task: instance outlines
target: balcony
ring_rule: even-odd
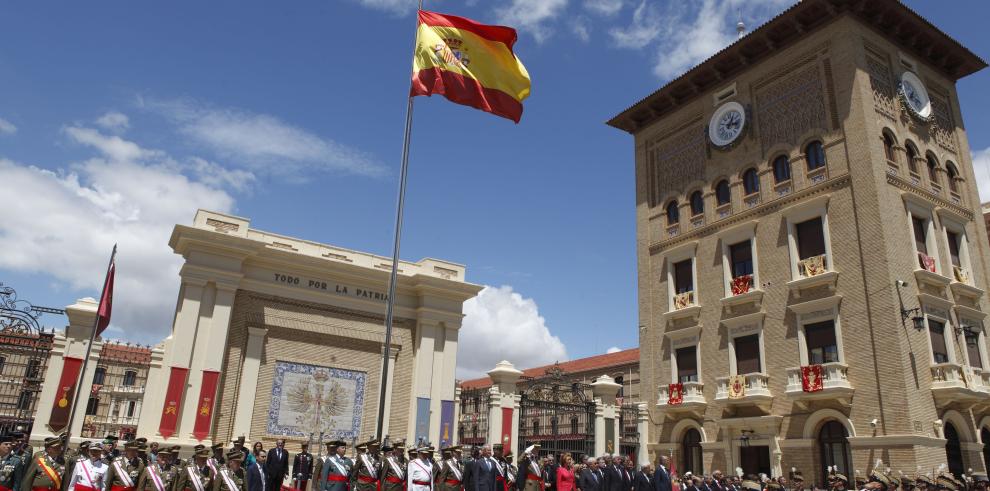
[[[137,386],[133,385],[129,386],[125,385],[116,385],[112,386],[104,386],[104,390],[107,391],[118,394],[132,394],[139,395],[144,393],[145,389],[143,386]]]
[[[984,290],[973,285],[969,271],[961,267],[953,266],[953,273],[954,279],[949,285],[952,292],[957,301],[968,299],[977,304],[984,294]]]
[[[990,401],[990,375],[981,369],[970,367],[964,367],[955,363],[938,363],[931,365],[932,391],[937,407],[942,408],[954,403],[969,405],[979,401]]]
[[[850,405],[854,390],[848,378],[848,366],[842,363],[833,362],[820,365],[821,369],[821,381],[815,381],[813,375],[809,376],[807,388],[803,380],[803,367],[796,367],[787,369],[787,381],[786,394],[802,408],[806,410],[812,400],[835,400],[846,406]]]
[[[920,289],[928,288],[938,295],[944,295],[945,287],[949,286],[951,279],[929,269],[920,267],[913,272]],[[921,255],[919,252],[919,264],[922,260]]]
[[[659,387],[657,404],[657,408],[665,415],[686,414],[694,415],[696,417],[701,417],[704,413],[707,406],[707,402],[703,393],[703,384],[699,382],[683,382],[682,387],[681,401],[677,402],[676,398],[671,398],[671,392],[676,384],[664,385]]]
[[[769,411],[773,399],[769,389],[769,376],[764,373],[751,373],[745,375],[729,377],[721,377],[717,379],[716,400],[730,406],[756,406],[765,411]]]
[[[793,280],[787,283],[790,290],[799,298],[804,291],[824,286],[826,286],[830,291],[834,291],[837,280],[838,273],[829,269],[829,261],[827,255],[823,254],[821,255],[809,257],[798,261],[797,266],[798,279]]]
[[[672,299],[672,303],[673,309],[663,314],[665,322],[683,318],[697,318],[700,313],[701,307],[696,302],[694,290],[686,292],[675,294]]]
[[[121,425],[128,426],[136,426],[138,423],[139,417],[111,416],[108,422],[111,424]]]
[[[739,308],[752,303],[756,309],[760,308],[764,292],[753,285],[753,275],[744,275],[731,279],[730,288],[731,295],[720,300],[723,306],[732,312],[733,308]]]

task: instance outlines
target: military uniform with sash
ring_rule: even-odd
[[[403,490],[405,483],[406,471],[405,467],[398,456],[392,453],[397,450],[401,453],[402,447],[398,446],[395,448],[390,448],[383,449],[386,453],[381,464],[381,486],[383,491],[399,491]]]
[[[525,449],[523,458],[520,462],[519,473],[518,479],[523,481],[520,487],[522,491],[544,491],[545,487],[542,475],[542,469],[538,458],[535,452],[541,447],[537,443]]]
[[[335,441],[327,444],[328,454],[324,458],[320,460],[321,469],[315,480],[319,487],[314,483],[314,491],[318,489],[324,491],[348,491],[350,483],[350,478],[354,464],[350,459],[345,456],[338,455],[338,450],[346,448],[345,442],[341,441]]]
[[[12,491],[20,487],[23,472],[25,468],[20,457],[12,451],[5,456],[0,458],[0,491]],[[13,443],[13,437],[9,435],[0,437],[0,443]]]
[[[460,447],[448,447],[442,451],[443,460],[439,464],[441,468],[438,479],[438,487],[439,491],[464,491],[463,476],[463,468],[459,462],[454,458],[454,451]]]
[[[357,446],[358,454],[355,459],[354,467],[351,471],[353,489],[357,491],[377,491],[379,483],[378,477],[380,468],[374,458],[368,451],[369,444],[373,442],[369,442]]]
[[[129,458],[125,455],[113,460],[110,465],[106,477],[107,491],[133,491],[137,488],[137,483],[143,473],[145,466],[144,462],[138,457]],[[137,446],[135,443],[134,447],[136,450]]]
[[[159,458],[145,467],[137,483],[137,491],[172,491],[172,476],[164,467],[164,462],[167,454],[159,453]]]
[[[432,468],[432,464],[428,456],[428,449],[424,448],[419,448],[419,458],[410,461],[407,468],[407,491],[433,491],[433,478],[434,472]]]
[[[65,466],[60,458],[61,454],[62,442],[60,438],[45,438],[45,450],[40,452],[37,456],[33,457],[25,472],[20,491],[58,491],[62,488]]]
[[[211,452],[205,448],[198,451],[191,460],[190,462],[178,469],[177,477],[175,482],[174,491],[212,491],[213,487],[213,479],[211,469],[205,462],[209,457]],[[202,466],[196,462],[196,458],[202,459]]]
[[[214,480],[219,476],[219,472],[226,462],[223,455],[223,444],[218,443],[211,446],[212,453],[213,455],[207,459],[207,466],[210,468],[211,476]]]
[[[219,476],[214,480],[213,491],[244,491],[247,489],[246,472],[244,468],[239,466],[243,461],[243,453],[240,449],[234,448],[227,453],[226,458],[228,465],[221,468],[219,472]],[[237,469],[232,469],[229,464],[237,461]]]
[[[518,471],[517,467],[512,463],[513,457],[512,453],[510,452],[503,455],[504,463],[505,481],[506,490],[512,490],[517,487]]]
[[[102,449],[97,446],[91,446],[88,450],[89,458],[76,461],[73,472],[69,476],[68,483],[64,488],[69,491],[105,491],[105,476],[108,470],[108,466],[102,458]]]

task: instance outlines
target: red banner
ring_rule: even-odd
[[[804,392],[817,392],[823,390],[823,366],[815,364],[817,365],[801,366],[802,380],[802,387]]]
[[[677,405],[683,402],[683,383],[673,383],[669,384],[668,391],[668,405]]]
[[[503,444],[504,452],[508,452],[511,451],[511,439],[513,419],[513,408],[502,408],[502,420],[501,443]]]
[[[175,433],[178,419],[178,414],[181,409],[182,396],[184,391],[188,368],[172,367],[166,393],[159,430],[160,434],[167,439]]]
[[[194,426],[193,435],[198,441],[202,441],[208,436],[214,408],[214,400],[219,376],[219,372],[215,371],[203,371],[201,387]]]
[[[53,433],[58,433],[67,428],[69,424],[68,418],[74,398],[78,377],[83,362],[82,358],[64,357],[62,371],[56,391],[55,397],[48,424]]]

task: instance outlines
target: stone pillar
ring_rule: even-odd
[[[434,384],[433,375],[435,353],[438,348],[437,343],[438,331],[441,327],[432,322],[422,319],[418,319],[415,331],[414,352],[414,365],[412,381],[412,395],[410,402],[407,430],[407,443],[419,444],[417,430],[419,400],[424,399],[429,400],[431,411],[433,404],[432,398]],[[432,427],[426,433],[428,439],[433,434]],[[431,421],[432,415],[429,415]]]
[[[249,334],[243,362],[241,368],[241,375],[232,436],[236,438],[243,435],[248,441],[252,440],[250,431],[256,396],[261,359],[263,352],[264,340],[268,330],[260,327],[248,327]]]
[[[637,459],[640,466],[646,465],[651,463],[649,455],[649,444],[650,440],[649,429],[650,425],[649,414],[646,403],[639,403],[637,406],[638,411],[637,418],[638,443],[637,454]]]
[[[143,394],[142,393],[143,410],[138,416],[137,435],[157,435],[160,421],[160,412],[163,404],[164,388],[167,383],[164,367],[165,346],[171,342],[170,338],[152,348],[150,364]],[[155,388],[154,390],[148,388]]]
[[[517,383],[523,372],[516,369],[510,362],[503,360],[487,373],[492,381],[490,392],[489,442],[505,444],[505,439],[503,433],[504,422],[503,415],[506,409],[511,409],[512,419],[508,435],[510,447],[505,450],[512,450],[519,446],[518,437],[519,405],[520,397],[517,391]]]
[[[620,412],[617,403],[617,394],[622,385],[616,383],[613,378],[607,375],[602,375],[591,384],[596,406],[595,419],[595,452],[599,455],[606,453],[616,453],[618,449],[618,440],[622,432],[618,427]]]
[[[461,395],[462,391],[460,387],[455,387],[454,406],[453,428],[454,434],[452,439],[453,445],[460,445],[460,436],[461,400]]]

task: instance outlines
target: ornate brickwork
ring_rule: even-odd
[[[760,130],[762,146],[765,153],[771,146],[782,142],[797,143],[797,139],[809,130],[817,128],[825,128],[827,124],[823,86],[817,64],[807,64],[778,81],[762,87],[756,98],[756,107]]]
[[[647,148],[648,160],[648,176],[651,192],[650,199],[653,206],[659,205],[658,200],[670,191],[682,189],[688,182],[704,179],[705,143],[703,131],[696,120],[678,129],[665,135],[650,143]]]
[[[937,142],[939,146],[948,151],[956,153],[956,146],[954,132],[955,124],[952,116],[951,107],[947,99],[937,94],[933,91],[930,91],[931,104],[934,117],[929,130],[933,139]]]
[[[879,56],[871,53],[867,55],[867,61],[870,77],[870,82],[873,93],[874,102],[874,106],[877,113],[888,118],[892,121],[895,121],[898,113],[897,99],[895,93],[890,72],[889,64]]]

